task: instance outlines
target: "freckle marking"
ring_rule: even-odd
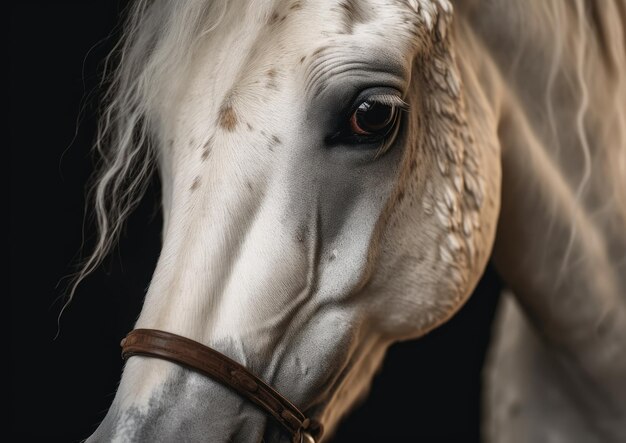
[[[371,17],[369,15],[368,10],[363,7],[358,0],[342,0],[339,4],[343,17],[342,21],[344,25],[344,33],[353,34],[354,26],[359,23],[365,23],[369,21]]]
[[[277,72],[275,68],[270,68],[266,73],[268,78],[267,85],[268,89],[278,89],[278,84],[276,80]]]
[[[318,48],[311,54],[313,58],[314,57],[318,55],[329,47],[325,46],[323,46]]]
[[[200,177],[198,176],[196,176],[193,181],[190,188],[190,191],[194,191],[199,187],[200,183]]]
[[[299,61],[300,64],[302,64],[306,58],[306,56],[302,56]]]
[[[292,10],[297,10],[302,8],[302,5],[300,1],[296,1],[291,5],[289,9]]]
[[[274,25],[280,23],[281,23],[285,20],[287,16],[286,14],[281,16],[276,10],[270,17],[268,21],[268,25]]]
[[[301,226],[297,228],[296,233],[296,241],[299,243],[303,243],[308,233],[308,227],[306,226]]]
[[[202,148],[201,160],[204,162],[208,157],[209,156],[212,145],[212,138],[211,136],[205,143]]]
[[[252,190],[253,188],[252,183],[250,181],[246,181],[246,185],[249,190]]]
[[[250,132],[251,131],[254,129],[250,123],[246,123],[247,128]]]
[[[219,114],[219,125],[223,128],[227,130],[232,132],[237,125],[238,121],[237,116],[231,104],[227,104],[220,109]]]
[[[268,149],[273,152],[274,151],[274,147],[282,143],[279,137],[275,135],[272,135],[269,141],[268,145]]]

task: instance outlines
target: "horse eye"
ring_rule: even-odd
[[[351,132],[356,135],[366,136],[373,135],[385,135],[393,126],[396,120],[398,111],[396,106],[370,101],[364,101],[358,107],[350,116],[349,125]]]

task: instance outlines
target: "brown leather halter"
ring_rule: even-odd
[[[174,334],[160,330],[146,329],[134,329],[121,341],[122,351],[122,357],[126,359],[134,355],[154,357],[167,360],[189,368],[209,377],[243,396],[263,409],[272,416],[291,434],[293,443],[315,443],[322,437],[323,427],[319,422],[309,419],[294,405],[275,390],[238,363],[215,350],[193,340]]]

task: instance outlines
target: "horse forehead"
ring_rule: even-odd
[[[435,2],[447,4],[448,0],[306,0],[280,0],[271,5],[262,18],[270,28],[277,29],[292,17],[301,17],[308,21],[309,26],[322,25],[332,27],[335,32],[339,33],[348,34],[354,31],[354,26],[361,24],[378,24],[392,23],[399,19],[404,19],[408,16],[427,12],[431,14],[435,11]],[[309,28],[297,28],[299,33],[306,33]],[[254,12],[257,4],[253,4],[250,9]]]
[[[317,67],[331,68],[353,60],[365,66],[373,60],[389,62],[396,66],[407,65],[412,49],[419,44],[419,28],[434,22],[432,18],[425,18],[428,11],[434,14],[434,6],[422,8],[421,3],[432,5],[431,0],[418,0],[415,8],[411,2],[403,0],[386,1],[376,0],[317,0],[305,1],[291,0],[270,4],[264,13],[255,11],[252,4],[247,8],[232,8],[214,33],[207,34],[202,55],[193,62],[199,67],[186,95],[185,106],[181,111],[193,117],[178,125],[174,139],[186,134],[194,134],[194,139],[210,137],[199,133],[208,118],[221,133],[247,133],[254,127],[268,129],[283,122],[273,122],[264,110],[270,102],[275,115],[283,114],[274,105],[288,103],[301,88],[304,93],[311,79],[324,70]]]
[[[394,52],[399,59],[405,56],[416,43],[416,30],[424,20],[418,5],[422,2],[430,4],[430,0],[411,2],[407,0],[386,1],[374,0],[324,0],[304,2],[299,0],[278,2],[260,16],[250,11],[234,27],[226,26],[216,31],[222,36],[209,43],[212,47],[207,51],[205,64],[211,73],[218,91],[222,91],[222,99],[215,102],[219,110],[218,122],[222,128],[229,130],[236,127],[235,121],[234,104],[249,93],[255,96],[259,95],[254,91],[263,90],[262,94],[266,95],[278,90],[287,77],[302,67],[301,73],[313,70],[320,64],[326,64],[331,59],[335,62],[361,56],[385,48],[386,53]],[[207,77],[203,76],[203,84]]]
[[[361,46],[362,51],[372,45],[403,47],[414,43],[418,23],[428,23],[427,11],[434,13],[434,7],[421,9],[420,4],[431,4],[431,0],[394,0],[390,1],[372,0],[323,0],[313,1],[290,0],[277,2],[262,13],[255,10],[252,4],[244,15],[233,7],[231,20],[216,30],[216,34],[222,34],[212,44],[212,51],[221,53],[219,63],[214,64],[215,71],[224,71],[225,65],[236,68],[237,76],[225,76],[231,80],[241,80],[242,71],[250,74],[257,73],[254,68],[270,63],[276,66],[293,66],[295,61],[303,62],[305,58],[318,56],[321,48],[341,48]]]

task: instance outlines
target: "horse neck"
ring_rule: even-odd
[[[626,174],[625,132],[626,124],[626,52],[622,30],[626,20],[626,9],[617,2],[607,2],[602,9],[592,2],[574,1],[530,1],[516,6],[502,0],[495,0],[483,8],[480,1],[458,3],[457,41],[460,64],[468,65],[479,77],[484,93],[499,119],[498,134],[501,147],[502,175],[502,205],[494,253],[495,263],[542,334],[565,353],[566,365],[583,379],[594,381],[593,396],[602,399],[599,404],[626,407],[625,400],[615,395],[626,388],[623,378],[616,375],[626,372],[626,357],[615,356],[611,349],[626,337],[626,237]]]

